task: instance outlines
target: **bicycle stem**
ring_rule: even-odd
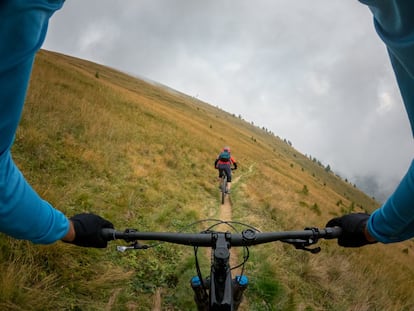
[[[215,246],[213,246],[213,262],[211,267],[210,300],[210,306],[212,310],[232,310],[232,280],[229,262],[230,254],[230,233],[226,233],[222,234],[213,234],[213,239],[215,242]]]

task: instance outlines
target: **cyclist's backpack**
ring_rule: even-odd
[[[229,152],[228,151],[224,151],[222,152],[221,152],[219,156],[219,160],[223,162],[229,162],[231,157]]]

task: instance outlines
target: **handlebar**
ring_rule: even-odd
[[[301,243],[305,246],[315,244],[320,238],[329,239],[333,239],[338,237],[342,234],[342,229],[338,227],[329,227],[324,229],[312,228],[307,228],[301,231],[264,232],[257,232],[250,228],[238,233],[222,232],[210,231],[198,233],[182,233],[160,232],[139,232],[132,229],[127,229],[124,231],[118,231],[113,229],[107,228],[102,229],[101,235],[104,240],[109,241],[119,239],[129,242],[138,240],[157,241],[162,241],[177,244],[204,247],[213,247],[216,243],[219,236],[224,236],[230,246],[238,247],[262,244],[276,241],[280,241],[296,245]]]
[[[208,230],[197,233],[146,232],[139,232],[133,229],[127,229],[123,231],[107,228],[102,229],[101,236],[106,241],[121,239],[134,244],[127,246],[117,246],[118,251],[124,252],[129,249],[145,249],[151,247],[147,245],[141,245],[137,240],[159,241],[193,246],[196,258],[197,282],[191,284],[195,294],[195,300],[198,310],[230,310],[237,310],[240,303],[243,292],[247,285],[247,277],[244,285],[238,282],[236,277],[233,281],[231,273],[229,249],[233,246],[248,249],[249,246],[278,241],[294,245],[296,249],[308,251],[314,254],[320,251],[320,247],[308,248],[307,246],[317,243],[320,238],[329,239],[338,238],[342,233],[342,229],[338,227],[330,227],[322,229],[314,228],[307,228],[301,231],[261,232],[252,227],[248,227],[240,233],[222,232]],[[203,279],[197,257],[197,247],[211,247],[213,251],[209,278]],[[244,265],[248,259],[248,250],[244,261],[236,267],[242,267],[242,271],[239,277],[243,276]]]

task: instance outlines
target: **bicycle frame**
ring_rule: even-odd
[[[321,229],[313,228],[308,228],[302,231],[268,232],[261,233],[250,228],[245,230],[241,233],[220,232],[210,231],[196,234],[184,233],[152,232],[138,232],[134,230],[128,229],[123,232],[107,229],[102,229],[102,239],[109,240],[122,239],[128,242],[135,242],[131,245],[118,247],[118,250],[123,251],[130,249],[145,249],[149,246],[141,245],[136,240],[154,240],[198,247],[211,247],[213,251],[213,257],[210,272],[210,278],[205,280],[193,278],[192,287],[194,291],[196,304],[199,311],[215,310],[232,311],[237,310],[242,298],[243,291],[247,285],[247,279],[241,278],[244,276],[237,276],[233,280],[229,263],[231,246],[240,247],[256,245],[275,241],[279,241],[291,244],[297,248],[315,253],[319,252],[321,248],[307,248],[307,246],[317,243],[318,239],[322,238],[329,239],[337,238],[341,233],[341,229],[337,227]]]
[[[228,176],[226,170],[223,169],[222,172],[220,188],[221,194],[221,203],[224,204],[225,198],[225,196],[228,192],[228,184],[227,186],[228,180]],[[234,169],[234,168],[230,168],[232,172]]]

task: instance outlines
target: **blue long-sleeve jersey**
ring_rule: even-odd
[[[36,53],[43,43],[51,15],[63,5],[63,1],[6,0],[0,2],[0,231],[16,238],[29,240],[35,243],[47,244],[55,242],[65,236],[69,229],[69,222],[66,216],[40,197],[27,182],[13,161],[10,152],[23,107],[33,62]]]
[[[49,19],[55,11],[62,7],[64,0],[0,0],[0,231],[16,238],[30,240],[36,243],[48,244],[62,238],[68,232],[69,222],[65,215],[40,198],[27,182],[12,160],[10,150],[21,115],[28,85],[34,57],[44,40],[46,33]],[[374,16],[374,24],[378,34],[386,45],[410,122],[414,132],[414,1],[406,0],[359,0],[369,6]],[[368,224],[368,229],[371,235],[383,243],[395,242],[414,237],[414,161],[404,178],[385,204],[371,215]]]
[[[414,1],[400,0],[389,1],[367,0],[361,0],[361,2],[369,6],[374,16],[374,23],[376,31],[386,46],[408,116],[414,134]],[[368,231],[377,240],[384,243],[390,243],[405,240],[414,237],[414,160],[410,166],[406,174],[394,192],[382,206],[371,215],[368,222]]]

